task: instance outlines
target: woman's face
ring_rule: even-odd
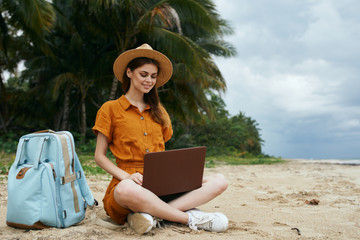
[[[152,64],[145,64],[131,71],[129,67],[127,70],[127,75],[130,79],[131,82],[129,91],[130,90],[132,89],[140,93],[148,93],[155,86],[157,77],[158,69],[156,65]]]

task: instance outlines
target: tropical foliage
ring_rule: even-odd
[[[1,29],[0,48],[1,79],[0,84],[0,130],[1,134],[14,132],[19,133],[49,128],[56,130],[68,130],[79,134],[83,143],[94,135],[90,134],[94,122],[97,110],[105,101],[119,97],[123,93],[112,73],[112,63],[119,53],[138,46],[145,42],[150,44],[153,48],[166,54],[173,61],[174,71],[172,81],[159,89],[160,99],[174,120],[174,127],[180,142],[190,133],[197,144],[212,144],[220,149],[224,146],[239,151],[247,151],[256,154],[261,152],[261,141],[256,122],[241,114],[230,118],[228,113],[218,113],[225,110],[224,106],[216,106],[223,103],[218,95],[226,90],[226,84],[219,70],[213,60],[213,56],[232,57],[235,53],[234,48],[223,40],[223,36],[232,32],[226,21],[217,12],[214,3],[210,0],[142,0],[138,1],[126,0],[55,0],[51,1],[39,0],[1,0],[0,31]],[[212,125],[220,124],[223,129],[216,129],[221,132],[236,133],[234,142],[220,142]],[[18,64],[23,64],[25,68],[18,72]],[[10,74],[5,80],[5,72]],[[170,146],[180,145],[171,142]],[[204,137],[203,132],[209,132]]]
[[[230,117],[228,112],[225,108],[223,100],[216,95],[212,93],[210,95],[210,101],[212,105],[216,107],[215,116],[213,119],[206,117],[204,121],[186,125],[177,119],[173,120],[174,127],[176,131],[172,140],[168,143],[168,147],[173,148],[181,148],[202,145],[207,147],[208,156],[231,155],[238,157],[246,157],[261,156],[261,146],[263,142],[259,134],[260,130],[256,121],[242,113],[241,112],[237,115]]]

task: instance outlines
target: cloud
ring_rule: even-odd
[[[326,1],[312,1],[313,3],[309,8],[308,12],[304,13],[305,17],[311,20],[308,25],[307,31],[298,39],[299,43],[304,45],[307,55],[320,55],[331,59],[334,61],[343,61],[344,59],[357,58],[360,51],[360,46],[356,40],[360,40],[360,16],[351,14],[351,8],[355,8],[360,3],[353,1]]]
[[[360,17],[354,9],[359,9],[360,2],[353,0],[336,1],[332,0],[285,1],[281,0],[267,1],[221,1],[219,6],[220,14],[232,24],[236,33],[226,39],[237,47],[238,57],[230,59],[215,59],[229,86],[224,98],[231,115],[241,111],[254,118],[260,125],[265,143],[264,152],[285,157],[312,157],[317,158],[333,156],[339,157],[360,156],[360,106],[360,78]]]

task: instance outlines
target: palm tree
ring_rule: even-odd
[[[41,46],[44,51],[49,54],[48,49],[44,41],[43,42],[44,33],[48,32],[52,27],[55,20],[55,12],[53,7],[51,3],[47,1],[41,0],[24,0],[20,1],[12,0],[2,0],[0,5],[1,13],[0,17],[1,35],[1,49],[5,52],[5,56],[7,52],[7,45],[9,40],[9,30],[13,29],[13,34],[23,34],[29,37],[30,40]]]
[[[30,42],[40,44],[41,48],[48,54],[50,54],[46,44],[43,40],[43,33],[50,30],[55,19],[55,14],[51,3],[41,0],[24,0],[20,1],[12,0],[1,0],[0,3],[0,56],[0,90],[1,94],[0,103],[2,107],[2,111],[0,111],[1,128],[6,132],[7,130],[7,123],[9,119],[9,109],[7,99],[10,98],[5,85],[2,75],[5,70],[11,73],[15,73],[18,62],[26,57],[26,50],[24,50]]]
[[[89,35],[84,26],[86,22],[82,21],[82,10],[79,8],[74,8],[72,2],[54,1],[57,11],[57,20],[51,33],[46,35],[46,39],[52,52],[57,56],[55,58],[43,56],[40,51],[33,51],[39,53],[38,57],[42,65],[47,66],[43,69],[37,66],[36,58],[27,61],[28,70],[24,71],[24,76],[28,78],[34,77],[38,79],[37,85],[48,86],[48,92],[50,88],[54,100],[62,99],[63,104],[60,108],[59,114],[54,114],[56,123],[55,129],[69,130],[69,120],[71,100],[70,95],[72,90],[76,91],[79,101],[75,100],[78,104],[80,108],[80,129],[82,141],[85,141],[87,127],[86,100],[88,91],[93,85],[96,80],[103,78],[103,72],[98,70],[103,64],[102,60],[107,58],[106,48],[100,38]],[[35,76],[41,72],[49,77],[41,81]]]
[[[174,112],[183,119],[191,120],[195,116],[199,116],[199,112],[204,111],[211,114],[211,108],[204,90],[206,89],[225,90],[225,83],[211,57],[208,51],[218,55],[231,56],[234,51],[215,36],[227,32],[218,26],[226,26],[223,21],[218,19],[218,15],[209,11],[214,11],[214,5],[208,4],[201,7],[197,1],[190,0],[178,5],[178,1],[134,1],[108,1],[75,1],[71,3],[71,15],[72,23],[77,32],[82,25],[83,31],[72,34],[83,41],[89,38],[95,38],[108,46],[107,53],[115,59],[118,53],[130,48],[134,48],[144,42],[148,42],[157,49],[169,55],[174,63],[175,71],[172,84],[167,88],[160,89],[162,99],[170,106],[176,106],[169,111]],[[76,77],[77,81],[71,81],[79,87],[81,93],[83,118],[82,123],[82,132],[85,133],[85,101],[86,93],[95,82],[95,79],[82,81],[82,77]],[[118,81],[113,77],[110,99],[115,97]],[[194,40],[183,33],[203,32],[197,36],[191,36]],[[202,20],[198,26],[190,22],[199,23],[198,19],[191,19],[191,16],[200,16]],[[185,27],[181,26],[180,16],[187,21]],[[60,9],[67,6],[56,1]],[[90,76],[87,73],[83,72],[83,76]],[[167,96],[176,96],[175,100]],[[192,12],[196,6],[198,11]],[[187,96],[185,103],[183,96]],[[205,28],[202,24],[209,26]],[[105,75],[109,73],[104,70]],[[196,30],[201,27],[201,31]],[[78,51],[78,55],[83,55]],[[179,100],[183,100],[181,105]],[[207,39],[202,39],[201,36]]]
[[[204,112],[210,116],[214,116],[212,112],[213,110],[209,101],[209,97],[206,93],[208,89],[219,91],[225,91],[226,85],[224,80],[219,70],[213,61],[212,55],[222,56],[227,57],[232,56],[236,53],[231,46],[222,40],[223,35],[231,32],[225,21],[220,18],[215,9],[215,5],[210,1],[188,1],[168,1],[178,14],[181,26],[181,31],[174,32],[161,28],[157,28],[152,33],[151,38],[155,39],[162,46],[173,61],[174,65],[174,74],[171,82],[166,85],[162,91],[163,100],[167,106],[179,118],[190,121],[200,117]]]
[[[225,91],[226,86],[219,70],[213,61],[212,56],[217,55],[228,57],[234,54],[233,48],[222,40],[222,36],[230,31],[226,24],[216,12],[214,4],[209,0],[197,1],[193,0],[143,1],[118,0],[98,1],[93,0],[81,1],[66,1],[54,0],[53,4],[57,10],[56,22],[50,32],[43,35],[48,45],[49,50],[55,57],[45,55],[41,45],[34,44],[31,49],[32,58],[26,61],[27,69],[23,76],[30,80],[30,87],[35,91],[42,89],[48,92],[44,96],[52,95],[53,99],[46,108],[51,113],[56,126],[65,126],[71,110],[76,115],[80,112],[81,117],[71,120],[73,128],[76,124],[77,119],[81,119],[81,132],[84,140],[87,122],[94,123],[94,112],[93,105],[99,106],[109,98],[106,89],[114,91],[117,81],[111,86],[109,79],[113,79],[112,64],[119,53],[130,48],[134,48],[146,42],[167,55],[173,61],[174,71],[173,80],[160,89],[160,97],[172,115],[182,120],[190,121],[212,113],[213,108],[209,102],[207,90]],[[52,105],[62,110],[55,114]],[[87,116],[87,107],[91,108],[91,117]]]
[[[232,123],[235,128],[231,131],[236,132],[238,132],[240,136],[236,141],[240,141],[236,147],[243,151],[249,152],[254,154],[256,155],[261,154],[261,146],[264,142],[261,138],[260,133],[261,129],[259,129],[259,125],[255,120],[250,117],[248,117],[243,113],[241,112],[237,115],[232,117],[231,120]]]
[[[222,40],[222,36],[232,32],[228,25],[217,13],[214,4],[209,0],[198,1],[194,0],[179,0],[157,1],[120,1],[99,1],[89,1],[82,4],[82,9],[86,9],[90,14],[87,20],[91,23],[94,34],[101,35],[114,42],[117,52],[120,53],[130,48],[134,48],[145,42],[149,43],[154,48],[168,55],[174,64],[174,74],[171,81],[164,87],[160,89],[160,97],[170,111],[183,120],[191,120],[202,115],[198,113],[206,112],[211,115],[211,105],[205,93],[206,88],[225,92],[226,84],[219,70],[213,61],[212,55],[228,57],[233,56],[235,52],[232,46]],[[115,97],[118,81],[114,78],[111,90],[110,99]]]

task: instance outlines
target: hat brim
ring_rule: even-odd
[[[113,65],[113,71],[117,79],[121,82],[123,82],[123,76],[127,66],[129,62],[136,58],[145,57],[156,60],[160,66],[160,70],[155,86],[157,88],[163,85],[171,78],[173,71],[173,67],[171,61],[163,54],[155,50],[149,49],[133,49],[125,52],[118,56]]]

